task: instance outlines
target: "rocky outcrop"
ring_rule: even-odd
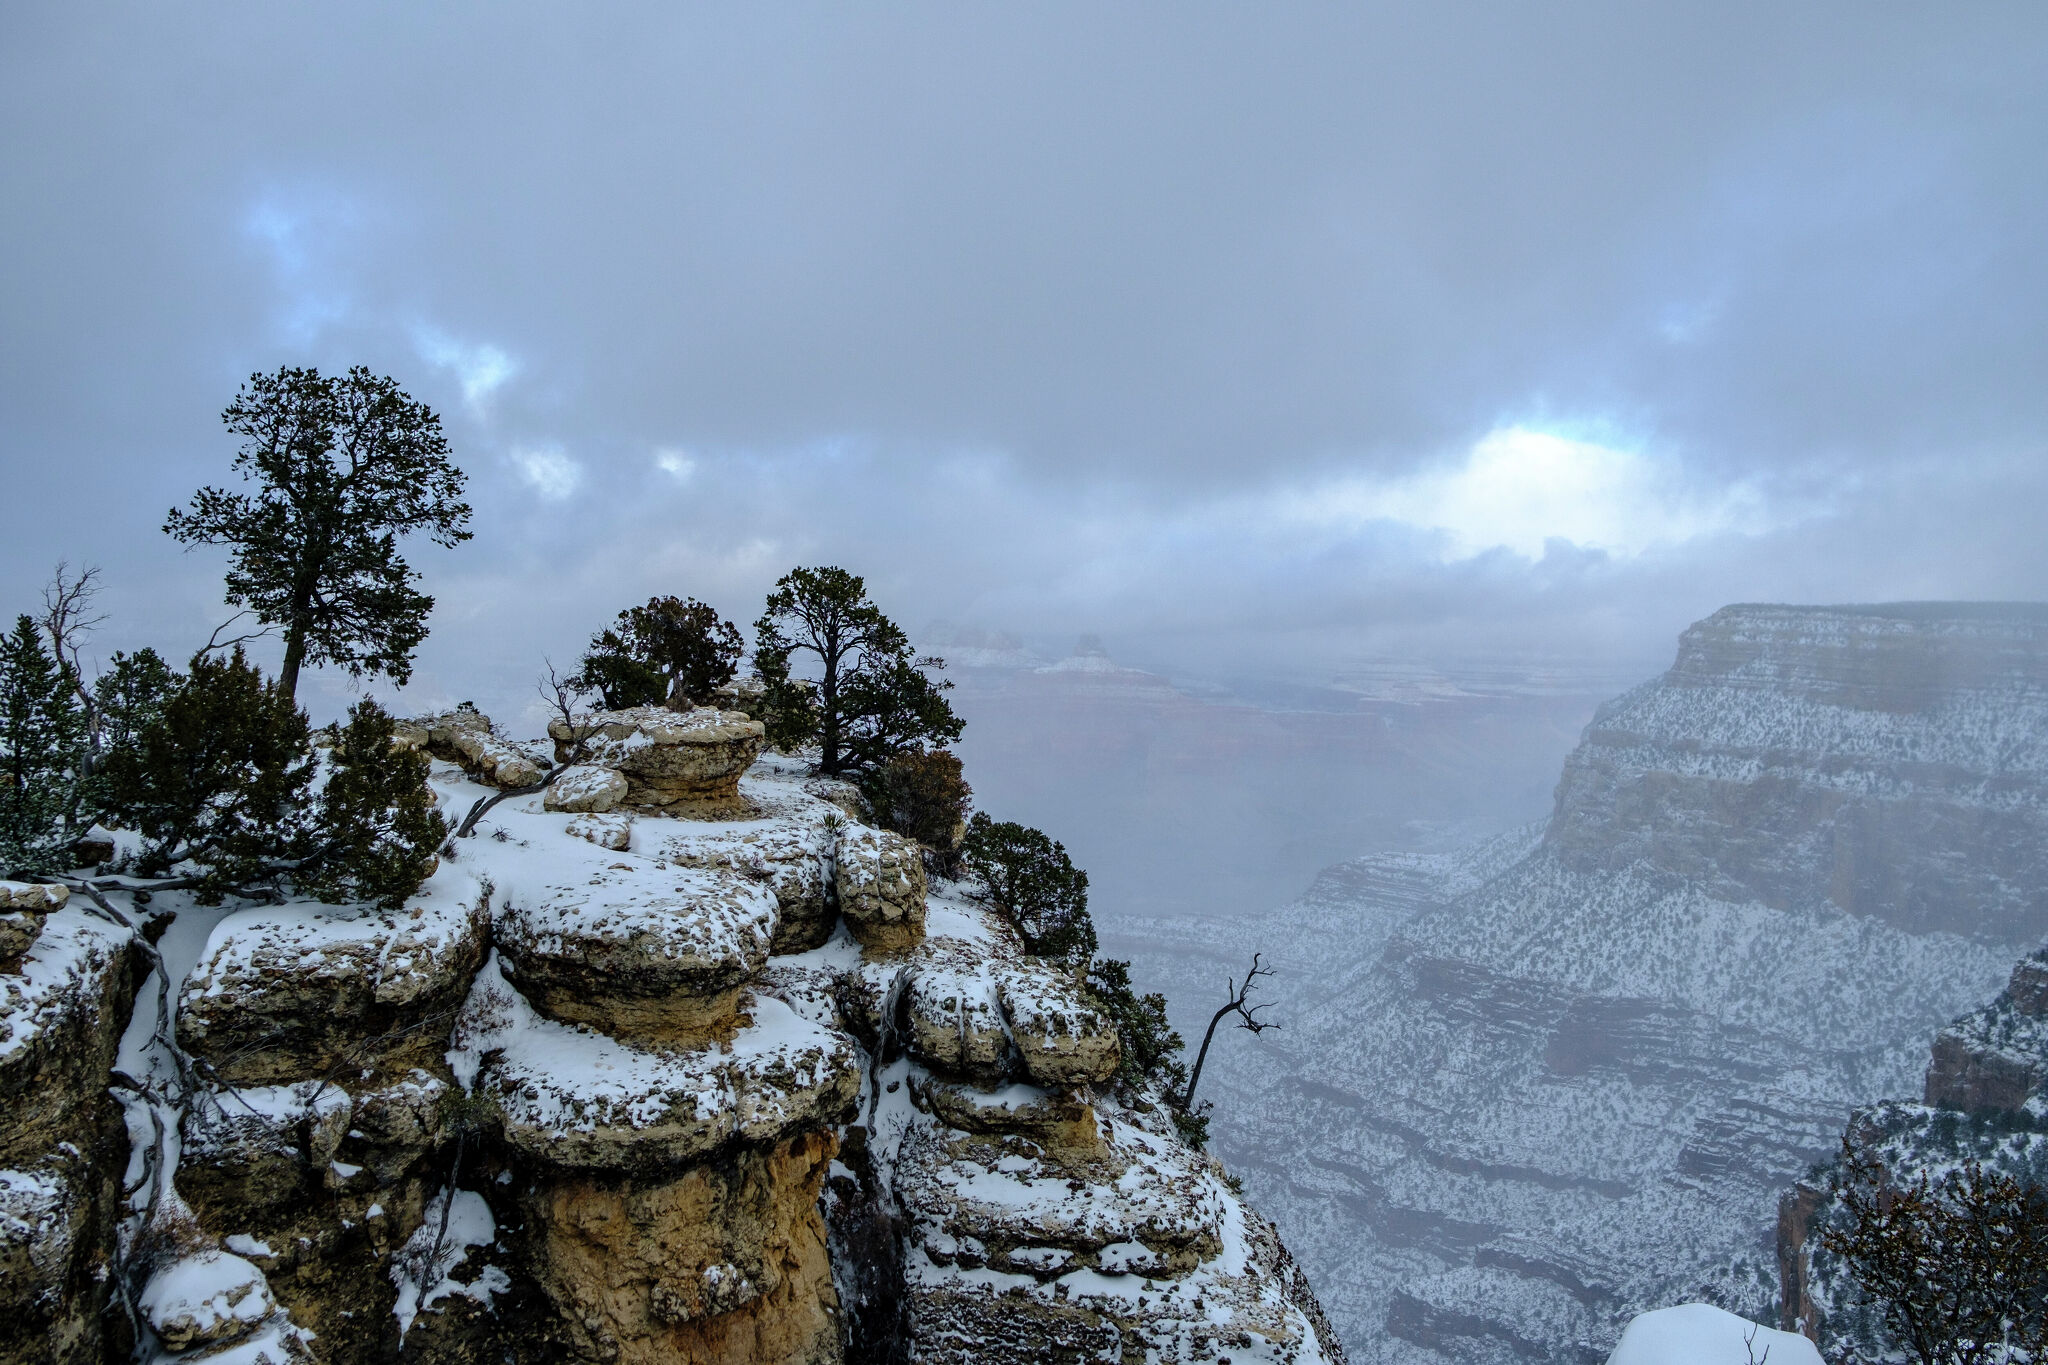
[[[547,768],[543,761],[500,737],[487,717],[466,703],[452,711],[400,724],[394,737],[396,744],[424,748],[434,756],[461,764],[481,783],[505,789],[529,786],[539,781]]]
[[[119,1270],[159,1360],[274,1365],[473,1362],[1038,1361],[1051,1343],[1089,1343],[1121,1359],[1341,1360],[1303,1278],[1211,1160],[1185,1147],[1155,1102],[1105,1085],[1118,1060],[1115,1026],[1068,975],[1024,958],[1008,926],[951,885],[929,886],[914,844],[859,824],[795,762],[776,757],[733,779],[727,804],[603,810],[630,753],[660,740],[640,720],[592,745],[601,763],[494,806],[401,910],[292,904],[210,909],[161,891],[156,908],[173,908],[177,1055],[136,1035],[149,1074],[129,1114],[148,1197]],[[6,989],[0,1101],[14,1105],[0,1148],[0,1282],[14,1318],[0,1324],[0,1362],[35,1360],[50,1340],[101,1355],[118,1184],[131,1163],[105,1088],[132,979],[123,936],[70,908],[50,913]],[[474,804],[481,764],[438,763],[432,782],[451,812]]]
[[[679,712],[657,707],[642,707],[550,722],[549,732],[559,762],[580,761],[616,771],[627,781],[622,803],[637,807],[706,811],[733,807],[738,798],[738,780],[765,746],[764,726],[740,713],[706,708]]]
[[[1976,1115],[2020,1112],[2048,1083],[2048,950],[2040,951],[2015,965],[2006,991],[1993,1003],[1958,1020],[1936,1036],[1923,1090],[1926,1105]]]
[[[48,915],[67,904],[69,893],[67,887],[0,881],[0,973],[20,974],[22,960],[42,931]]]
[[[1327,1290],[1326,1302],[1349,1338],[1383,1363],[1603,1359],[1632,1313],[1707,1294],[1753,1318],[1773,1311],[1767,1228],[1782,1190],[1836,1148],[1844,1114],[1873,1095],[1917,1090],[1935,1031],[1991,993],[2048,927],[2048,611],[2036,607],[1913,606],[1864,608],[1729,607],[1686,631],[1671,671],[1603,707],[1564,766],[1549,826],[1452,855],[1382,854],[1334,869],[1308,897],[1272,915],[1103,925],[1108,952],[1137,959],[1179,999],[1201,999],[1260,950],[1282,974],[1284,1032],[1213,1049],[1201,1085],[1215,1102],[1215,1145]]]
[[[887,953],[913,947],[924,939],[927,881],[922,857],[915,843],[897,834],[848,823],[840,829],[835,847],[835,886],[840,911],[851,933],[863,946]]]
[[[38,921],[36,935],[0,981],[0,1158],[0,1363],[102,1359],[126,1349],[123,1325],[113,1302],[115,1231],[122,1175],[128,1165],[126,1131],[107,1085],[134,996],[139,965],[131,933],[36,889],[0,882],[12,901],[40,901],[41,908],[15,910]]]

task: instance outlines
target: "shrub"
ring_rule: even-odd
[[[1183,1138],[1198,1147],[1206,1144],[1208,1117],[1204,1113],[1185,1114],[1177,1106],[1187,1082],[1187,1067],[1178,1059],[1185,1043],[1167,1021],[1165,997],[1157,993],[1138,996],[1132,983],[1128,961],[1103,959],[1091,963],[1086,983],[1106,1013],[1114,1020],[1120,1037],[1121,1059],[1116,1083],[1133,1093],[1152,1092],[1168,1104]]]
[[[101,772],[108,815],[144,836],[140,871],[156,876],[187,860],[201,867],[201,902],[216,903],[226,892],[274,873],[274,863],[300,858],[308,852],[307,793],[314,771],[307,720],[289,695],[266,680],[238,646],[228,658],[197,656],[129,746],[109,751]]]
[[[946,749],[902,753],[886,759],[868,772],[860,784],[880,825],[920,842],[929,872],[955,878],[961,869],[961,850],[973,790],[963,779],[961,761]]]
[[[961,850],[962,862],[987,898],[1017,930],[1028,953],[1078,966],[1088,961],[1098,944],[1087,906],[1088,874],[1073,865],[1062,845],[1040,831],[1014,822],[998,822],[979,812],[969,822]]]

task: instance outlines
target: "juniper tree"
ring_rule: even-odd
[[[733,678],[744,645],[738,629],[703,602],[666,596],[620,612],[614,626],[595,634],[570,684],[599,693],[608,709],[661,704],[680,708],[689,702],[706,702],[714,689]]]
[[[372,699],[355,705],[328,758],[329,773],[314,814],[314,847],[293,879],[298,890],[332,902],[372,900],[387,908],[398,909],[433,869],[436,850],[449,834],[427,784],[430,761],[423,752],[393,748],[394,720]]]
[[[860,785],[880,825],[920,842],[928,869],[942,876],[957,876],[961,870],[961,846],[965,833],[972,790],[963,778],[961,760],[945,749],[903,752],[886,759],[864,774]]]
[[[49,872],[68,865],[67,847],[78,812],[85,739],[84,715],[58,662],[45,650],[37,623],[23,614],[12,631],[0,639],[0,871]]]
[[[287,871],[312,849],[307,819],[309,788],[314,772],[307,719],[282,687],[268,682],[237,646],[225,659],[197,655],[130,746],[109,751],[101,769],[107,814],[145,838],[139,871],[155,876],[186,860],[201,867],[201,898],[208,901]]]
[[[969,876],[979,883],[983,894],[1019,932],[1027,953],[1075,965],[1085,964],[1097,948],[1097,937],[1087,906],[1088,876],[1074,865],[1062,845],[1036,829],[1015,823],[995,821],[978,811],[969,823],[960,853]]]
[[[958,738],[964,727],[942,695],[952,683],[932,680],[928,671],[944,667],[941,659],[916,657],[904,632],[868,600],[863,579],[838,567],[797,568],[778,581],[756,626],[756,668],[767,687],[763,699],[770,741],[787,748],[815,737],[820,747],[819,771],[830,774],[867,768],[896,753]],[[792,676],[793,661],[807,653],[820,673],[815,681]]]
[[[1152,1091],[1168,1101],[1175,1123],[1185,1140],[1198,1147],[1206,1143],[1208,1120],[1205,1114],[1187,1112],[1176,1103],[1187,1082],[1187,1067],[1178,1058],[1185,1048],[1182,1038],[1168,1023],[1165,998],[1156,992],[1140,996],[1133,985],[1129,961],[1102,959],[1090,964],[1087,979],[1089,990],[1113,1021],[1119,1035],[1120,1057],[1116,1081],[1130,1092]]]
[[[163,529],[187,545],[216,544],[231,547],[225,599],[284,631],[285,654],[278,686],[293,697],[302,665],[337,664],[355,675],[386,674],[401,684],[409,678],[413,652],[424,637],[433,599],[416,590],[417,574],[398,553],[398,537],[421,531],[443,547],[466,541],[470,507],[460,499],[465,477],[452,463],[438,416],[391,380],[358,366],[334,378],[310,368],[282,367],[274,375],[254,374],[223,413],[225,426],[243,439],[233,467],[258,485],[254,495],[205,486],[185,509],[172,509]]]

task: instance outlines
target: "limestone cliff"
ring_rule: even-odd
[[[1699,1297],[1767,1316],[1777,1285],[1769,1230],[1779,1191],[1831,1152],[1853,1106],[1917,1086],[1933,1033],[1991,991],[2048,930],[2048,616],[2041,607],[1916,604],[1859,608],[1729,607],[1686,631],[1671,671],[1602,707],[1565,766],[1549,823],[1456,854],[1381,854],[1332,869],[1295,905],[1226,922],[1116,924],[1114,944],[1182,998],[1209,989],[1258,947],[1284,975],[1290,1027],[1214,1057],[1217,1146],[1311,1269],[1356,1358],[1384,1361],[1602,1360],[1631,1312]],[[1994,1088],[2010,1081],[1987,1059],[1966,1083]]]
[[[12,1312],[0,1327],[0,1361],[356,1362],[1325,1361],[1343,1358],[1301,1271],[1213,1159],[1182,1144],[1163,1109],[1109,1084],[1120,1060],[1115,1028],[1071,978],[1025,956],[1003,921],[952,883],[928,881],[915,846],[859,821],[857,794],[761,747],[761,726],[738,713],[612,712],[557,731],[558,759],[580,760],[544,792],[502,797],[550,765],[470,711],[415,722],[402,737],[436,755],[432,782],[453,825],[481,799],[500,796],[401,910],[311,905],[200,907],[178,892],[140,898],[103,878],[93,901],[5,920],[0,1096],[11,1108],[0,1163],[0,1257]],[[126,1028],[139,954],[164,964]],[[119,1063],[128,1120],[106,1088]]]

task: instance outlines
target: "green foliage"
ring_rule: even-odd
[[[133,749],[143,732],[161,716],[165,704],[180,682],[179,676],[152,648],[144,647],[132,655],[116,651],[108,668],[91,686],[99,724],[99,740],[102,755],[116,750]]]
[[[324,377],[312,368],[281,367],[274,375],[253,375],[222,415],[228,429],[244,439],[233,466],[261,486],[254,495],[201,488],[187,509],[171,511],[163,529],[183,543],[230,546],[226,599],[285,631],[286,654],[279,686],[287,696],[294,694],[301,664],[337,663],[355,675],[383,673],[405,683],[433,601],[413,587],[418,575],[397,553],[397,537],[422,530],[444,547],[468,539],[469,506],[460,500],[465,476],[451,463],[438,416],[387,379],[356,366],[340,377]]]
[[[2048,1192],[1972,1161],[1933,1177],[1924,1172],[1911,1181],[1895,1179],[1874,1153],[1844,1137],[1841,1161],[1829,1179],[1841,1215],[1819,1235],[1823,1247],[1844,1261],[1861,1291],[1877,1306],[1892,1345],[1923,1365],[1999,1365],[2042,1358],[2048,1347]]]
[[[299,891],[333,902],[371,900],[388,909],[398,909],[434,869],[436,850],[449,835],[427,783],[431,760],[422,752],[393,748],[394,719],[373,700],[366,699],[355,706],[330,755],[330,771],[314,816],[317,849],[293,878]]]
[[[1155,992],[1141,996],[1134,990],[1128,961],[1103,959],[1091,963],[1086,982],[1103,1009],[1113,1018],[1119,1033],[1122,1053],[1117,1082],[1132,1092],[1154,1091],[1172,1104],[1187,1084],[1187,1067],[1178,1059],[1185,1046],[1167,1020],[1165,997]],[[1176,1109],[1173,1117],[1185,1140],[1198,1147],[1206,1143],[1207,1114],[1183,1114]]]
[[[107,813],[146,840],[139,868],[146,875],[158,875],[187,860],[202,869],[201,899],[215,902],[228,891],[271,874],[275,861],[298,859],[308,853],[307,794],[314,770],[306,718],[282,688],[268,683],[237,647],[228,658],[196,657],[130,746],[109,751],[101,770]]]
[[[85,752],[85,718],[58,663],[44,647],[37,625],[24,614],[10,633],[0,639],[0,871],[48,873],[71,865],[67,847],[78,809]]]
[[[947,749],[898,753],[878,763],[863,776],[861,787],[882,826],[920,842],[928,870],[943,876],[958,876],[962,863],[961,850],[972,792],[963,777],[961,761]]]
[[[647,604],[620,612],[615,626],[594,635],[571,685],[599,693],[608,709],[665,704],[677,707],[707,701],[714,689],[733,678],[744,643],[736,627],[722,620],[713,608],[698,601],[670,596],[653,598]]]
[[[766,686],[763,704],[770,742],[787,749],[815,737],[821,752],[819,771],[829,774],[868,769],[897,753],[958,739],[964,727],[942,695],[952,683],[932,681],[928,672],[944,667],[942,660],[916,658],[904,633],[867,599],[863,579],[836,567],[795,569],[778,581],[756,626],[756,667]],[[814,681],[794,676],[791,665],[798,654],[810,655],[820,676]]]
[[[985,813],[976,813],[969,823],[961,851],[966,871],[1021,935],[1027,953],[1076,965],[1087,962],[1097,947],[1097,936],[1087,908],[1088,874],[1073,865],[1063,846],[1038,830],[1012,822],[995,822]]]

